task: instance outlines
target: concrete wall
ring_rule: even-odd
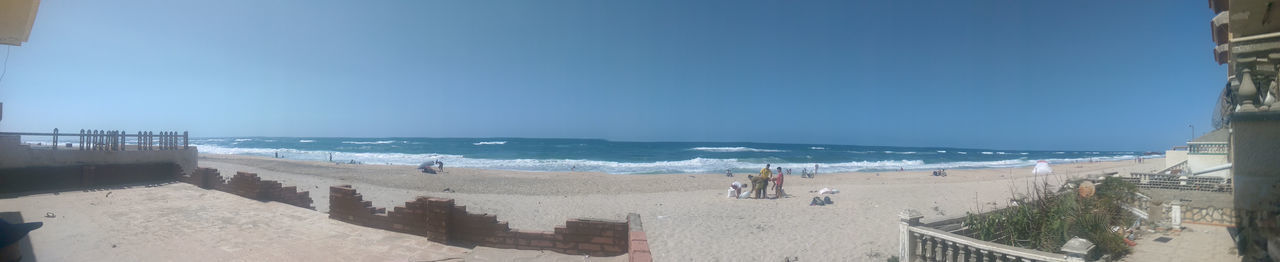
[[[1233,197],[1231,193],[1186,190],[1164,189],[1141,189],[1139,192],[1151,199],[1146,203],[1139,204],[1139,208],[1143,208],[1150,216],[1150,221],[1162,223],[1169,223],[1171,218],[1172,203],[1176,200],[1182,202],[1181,207],[1182,211],[1181,222],[1229,226],[1234,226],[1235,220]]]
[[[1227,155],[1196,154],[1187,155],[1188,159],[1188,167],[1194,172],[1198,172],[1209,169],[1209,168],[1223,165],[1229,163]],[[1223,170],[1206,174],[1202,174],[1202,176],[1215,176],[1229,178],[1230,171],[1228,168]]]
[[[196,168],[198,155],[196,147],[190,147],[186,149],[168,150],[122,151],[105,151],[73,150],[62,148],[57,150],[45,149],[35,149],[9,141],[0,143],[0,169],[14,168],[98,165],[143,164],[158,163],[173,163],[182,168],[182,172],[189,174]],[[8,138],[15,138],[18,136],[4,136]]]
[[[1275,203],[1280,203],[1280,192],[1276,191],[1280,183],[1280,118],[1274,119],[1263,118],[1255,119],[1237,116],[1233,118],[1232,125],[1231,147],[1233,159],[1232,173],[1234,177],[1235,197],[1235,204],[1236,208],[1260,211],[1277,211]]]
[[[1184,150],[1167,150],[1165,156],[1165,164],[1164,168],[1168,168],[1178,164],[1183,161],[1187,161],[1188,159],[1187,155],[1188,151]]]
[[[137,164],[67,166],[51,166],[8,168],[0,169],[0,194],[9,194],[77,189],[86,189],[125,184],[136,183],[172,181],[180,175],[179,168],[171,163],[141,163]]]

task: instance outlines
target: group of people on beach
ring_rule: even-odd
[[[750,191],[742,192],[746,186],[739,182],[735,181],[731,184],[730,189],[732,193],[731,197],[763,199],[768,198],[767,190],[772,189],[775,193],[773,198],[779,198],[787,196],[784,189],[785,175],[790,173],[790,170],[784,173],[783,167],[772,168],[771,164],[767,164],[756,176],[748,175],[748,178],[751,184]],[[817,169],[817,164],[813,173],[806,170],[802,170],[802,177],[806,177],[812,178]],[[730,169],[725,173],[729,177],[733,176]]]

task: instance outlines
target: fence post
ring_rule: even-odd
[[[911,236],[910,227],[920,225],[920,221],[923,216],[921,213],[913,209],[906,209],[901,211],[899,215],[900,221],[899,249],[898,251],[899,261],[914,261],[912,255],[912,251],[917,249],[916,242],[911,240]]]
[[[1096,245],[1085,239],[1077,237],[1073,237],[1062,247],[1059,249],[1067,254],[1066,261],[1069,262],[1082,262],[1086,261],[1086,257]]]
[[[58,135],[58,128],[54,128],[53,132],[52,145],[53,150],[57,150],[58,146],[58,139],[57,141]]]
[[[184,131],[183,134],[183,149],[188,149],[189,147],[189,133],[188,131]]]
[[[1182,217],[1182,204],[1183,204],[1181,200],[1175,200],[1171,202],[1172,206],[1170,210],[1171,225],[1176,228],[1180,228]]]
[[[80,150],[84,150],[85,148],[84,140],[85,134],[85,130],[83,129],[81,129],[78,136],[79,140],[79,148]]]

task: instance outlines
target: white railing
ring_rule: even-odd
[[[925,226],[919,222],[923,216],[915,210],[905,210],[901,213],[899,257],[904,261],[1037,261],[1051,262],[1084,261],[1084,257],[1094,246],[1086,240],[1077,238],[1071,240],[1061,249],[1068,254],[1059,254],[1010,246],[971,238],[941,230]]]

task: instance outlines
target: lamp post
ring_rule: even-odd
[[[1189,126],[1191,130],[1191,138],[1187,141],[1191,141],[1194,140],[1195,136],[1194,127],[1194,125],[1189,125]]]

